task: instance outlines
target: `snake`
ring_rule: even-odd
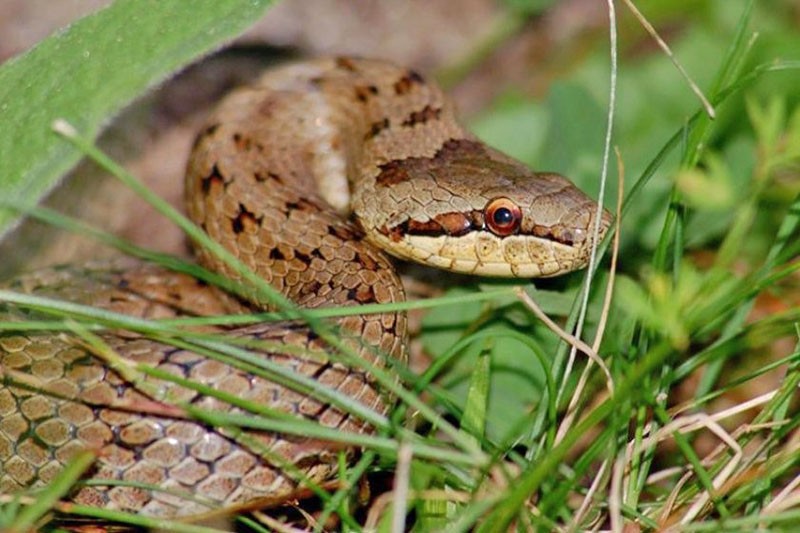
[[[388,255],[469,275],[525,278],[557,276],[586,266],[593,243],[603,238],[612,217],[563,175],[536,171],[482,142],[457,122],[454,106],[439,87],[416,71],[381,60],[337,57],[294,62],[269,69],[252,84],[233,90],[211,113],[192,146],[185,175],[185,211],[191,220],[242,263],[301,309],[404,302],[404,288]],[[244,414],[244,408],[207,391],[218,391],[345,434],[374,434],[374,424],[318,390],[334,391],[383,417],[395,401],[365,365],[353,365],[331,355],[336,350],[303,320],[292,319],[223,328],[222,335],[255,344],[252,353],[272,369],[306,379],[304,388],[271,375],[256,363],[213,357],[201,349],[122,330],[106,330],[99,335],[107,347],[132,365],[144,365],[181,379],[172,380],[150,374],[131,381],[71,334],[7,330],[0,334],[0,494],[11,494],[50,484],[79,451],[91,448],[98,457],[66,499],[78,504],[163,517],[194,516],[290,494],[307,484],[336,477],[342,452],[352,458],[352,446],[328,439],[267,429],[218,427],[187,414],[178,404],[221,413]],[[156,319],[256,312],[271,309],[266,301],[251,301],[187,274],[145,262],[54,267],[19,276],[3,284],[9,290],[66,300],[138,318]],[[352,351],[375,368],[387,370],[407,359],[407,326],[404,312],[386,311],[330,319]],[[196,246],[198,263],[228,279],[239,280],[242,273],[205,248]],[[16,320],[31,313],[6,303],[1,309],[5,320]],[[183,378],[206,388],[189,387]]]

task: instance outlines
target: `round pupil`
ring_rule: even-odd
[[[494,223],[500,226],[505,226],[510,224],[513,222],[514,218],[512,211],[509,208],[501,207],[494,211],[493,216]]]

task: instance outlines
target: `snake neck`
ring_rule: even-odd
[[[286,296],[303,307],[341,306],[404,301],[402,286],[386,256],[364,240],[362,230],[342,216],[342,201],[350,196],[343,175],[354,175],[368,154],[350,142],[355,128],[364,128],[364,118],[345,113],[340,96],[342,86],[323,81],[324,68],[312,68],[305,64],[306,76],[298,78],[292,69],[280,69],[255,85],[235,92],[222,103],[198,138],[189,159],[185,190],[188,215],[215,240]],[[235,279],[237,275],[210,254],[200,249],[199,258],[207,266]]]

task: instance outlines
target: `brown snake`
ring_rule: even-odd
[[[255,84],[230,94],[211,116],[193,147],[186,176],[187,211],[191,219],[263,278],[299,305],[309,308],[403,301],[403,289],[389,261],[376,245],[397,256],[461,272],[495,276],[555,276],[586,265],[597,206],[561,175],[535,172],[483,144],[461,128],[441,90],[415,72],[383,62],[342,58],[297,63],[270,71]],[[297,475],[284,465],[294,465],[315,481],[332,477],[341,445],[266,431],[250,431],[242,437],[204,425],[141,392],[66,335],[2,333],[0,341],[0,495],[49,483],[76,451],[89,446],[100,454],[87,478],[138,482],[155,487],[96,485],[79,487],[69,498],[78,503],[163,516],[191,515],[286,494],[298,486]],[[246,312],[246,304],[188,276],[145,264],[126,269],[54,269],[18,278],[7,285],[14,290],[62,298],[144,318]],[[345,432],[372,432],[370,424],[313,395],[297,392],[252,371],[126,332],[107,332],[102,337],[119,355]],[[283,322],[242,327],[228,332],[232,336],[270,341],[285,347],[259,351],[260,356],[285,370],[308,376],[384,415],[392,404],[364,370],[348,368],[325,357],[325,346],[303,323]],[[396,359],[406,358],[406,321],[403,313],[385,313],[337,319],[361,356],[381,366],[374,347]],[[242,412],[224,402],[169,382],[148,377],[145,382],[179,401],[210,410]],[[226,275],[235,276],[211,254],[198,251],[201,263]],[[601,222],[601,237],[611,220],[604,211]],[[22,313],[7,305],[6,317]],[[194,500],[164,490],[193,494]],[[350,208],[356,222],[343,218]]]

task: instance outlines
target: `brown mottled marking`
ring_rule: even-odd
[[[472,219],[465,214],[460,212],[453,212],[435,215],[434,219],[448,235],[455,236],[460,236],[465,234],[472,229]]]
[[[243,136],[239,133],[234,133],[232,137],[233,142],[237,149],[245,151],[250,149],[252,140]]]
[[[374,270],[378,265],[376,261],[371,257],[365,254],[357,253],[356,258],[359,264],[367,270]]]
[[[387,235],[398,235],[435,236],[446,235],[456,237],[464,235],[473,229],[472,217],[459,212],[453,212],[436,215],[433,219],[423,220],[418,220],[408,219],[390,229],[385,230]]]
[[[347,57],[337,57],[335,61],[336,62],[336,66],[342,69],[346,70],[350,72],[356,72],[357,68],[355,62],[351,58]]]
[[[486,152],[482,144],[476,141],[460,139],[449,139],[440,147],[432,157],[409,157],[377,165],[379,171],[375,178],[375,184],[380,187],[391,187],[403,182],[411,180],[414,175],[429,175],[434,169],[444,169],[458,161],[473,159],[485,156]]]
[[[375,122],[371,125],[369,130],[365,136],[364,140],[369,140],[379,135],[382,131],[386,130],[390,127],[390,123],[388,118],[384,118]]]
[[[481,157],[487,155],[486,145],[478,141],[463,139],[452,139],[445,142],[442,146],[436,153],[434,157],[435,161],[443,163],[456,158],[471,157]]]
[[[286,209],[287,217],[290,212],[295,210],[306,211],[319,211],[323,210],[322,206],[315,202],[309,199],[304,198],[300,198],[292,201],[287,201],[285,205]]]
[[[239,211],[235,218],[231,219],[231,225],[233,233],[238,234],[242,233],[246,227],[254,225],[260,225],[261,221],[263,217],[257,218],[255,214],[247,209],[242,203],[239,203]]]
[[[383,225],[376,229],[379,233],[387,237],[394,242],[401,242],[405,234],[405,222],[398,225],[391,227],[386,226],[388,225]]]
[[[295,251],[294,256],[294,257],[307,265],[311,264],[311,259],[310,255],[302,253],[298,251]]]
[[[533,235],[567,245],[574,245],[576,240],[572,232],[563,228],[564,227],[557,226],[551,227],[539,225],[535,225],[529,233]]]
[[[366,103],[371,96],[375,96],[379,94],[378,88],[374,85],[359,85],[355,87],[355,94],[356,98],[359,102]]]
[[[226,183],[219,170],[218,166],[215,164],[212,168],[208,175],[207,175],[201,179],[201,189],[204,194],[208,194],[212,187],[213,186],[221,187],[225,188]]]
[[[445,233],[445,231],[441,224],[436,219],[430,219],[422,221],[412,220],[407,220],[398,226],[402,231],[403,234],[412,235],[439,235]]]
[[[413,70],[407,70],[393,85],[396,95],[401,96],[407,94],[412,89],[414,85],[421,85],[425,83],[424,79],[420,74]]]
[[[348,297],[349,299],[357,301],[362,304],[374,303],[376,300],[376,296],[374,291],[371,287],[367,286],[363,286],[363,287],[351,289],[348,292]]]
[[[415,172],[423,169],[434,168],[445,168],[453,162],[459,160],[484,157],[486,153],[485,146],[481,142],[461,139],[449,139],[436,152],[433,157],[408,157],[403,159],[391,161],[378,165],[379,172],[376,178],[376,184],[385,187],[391,186],[410,179]]]
[[[206,137],[213,136],[216,131],[220,126],[219,124],[210,124],[201,131],[194,140],[192,146],[192,150],[196,149],[199,145]]]
[[[412,112],[407,118],[402,121],[401,125],[407,127],[412,127],[418,124],[423,124],[433,120],[438,120],[441,114],[441,108],[427,105],[419,111]]]
[[[380,172],[376,178],[376,184],[383,187],[386,187],[397,184],[410,179],[410,175],[405,168],[406,164],[402,161],[390,161],[390,162],[379,165]]]
[[[200,139],[204,137],[211,136],[215,133],[220,126],[220,123],[213,123],[204,128],[197,138]]]
[[[275,181],[279,184],[283,184],[282,178],[277,174],[273,172],[254,172],[254,178],[259,182],[265,182],[271,180]]]
[[[348,241],[356,239],[361,236],[351,227],[341,226],[328,226],[328,234],[335,236],[343,241]]]

